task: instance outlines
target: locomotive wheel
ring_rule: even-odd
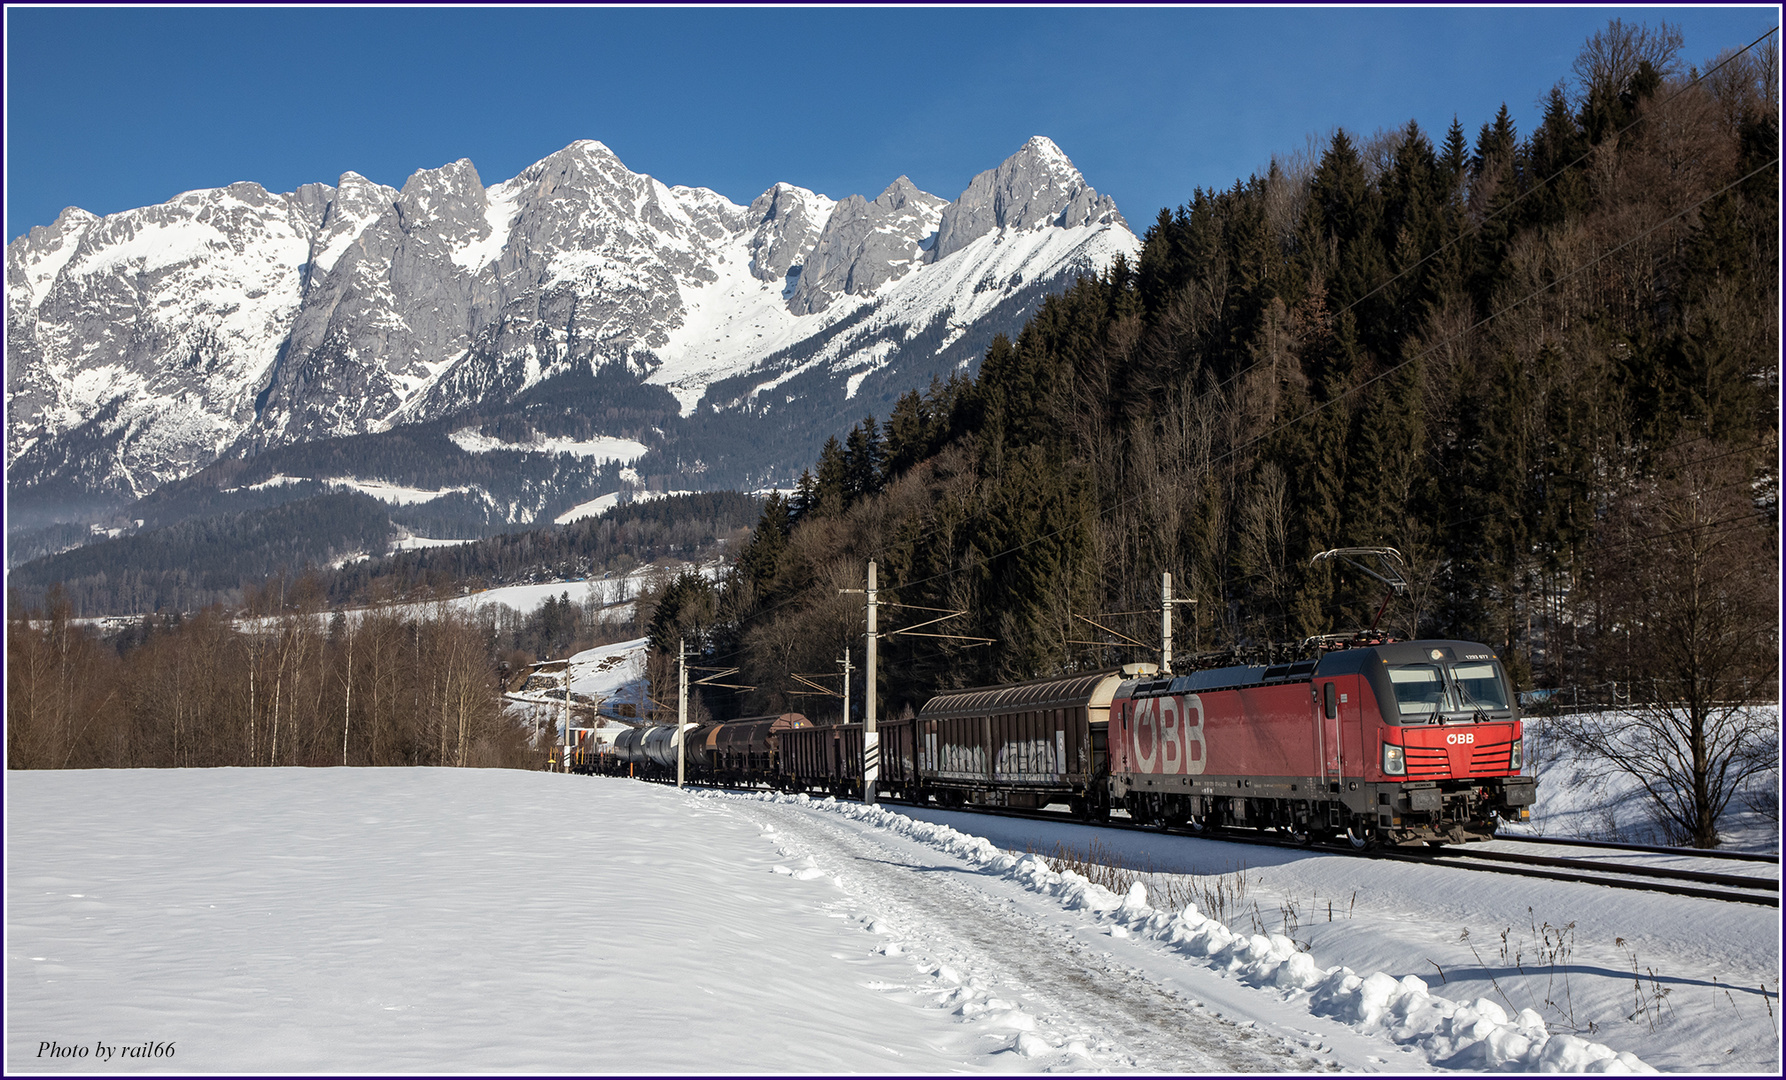
[[[1215,827],[1211,824],[1207,815],[1195,815],[1187,818],[1185,822],[1186,828],[1195,836],[1209,836],[1215,831]]]
[[[1357,823],[1348,826],[1342,838],[1354,852],[1363,852],[1376,848],[1378,841],[1376,834]]]

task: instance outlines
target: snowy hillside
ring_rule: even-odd
[[[648,639],[640,638],[576,652],[569,657],[569,691],[572,707],[593,707],[606,716],[615,716],[620,706],[631,706],[630,716],[643,718],[650,706],[646,669]],[[566,676],[564,665],[531,675],[520,689],[505,695],[505,700],[534,726],[548,725],[562,736]]]

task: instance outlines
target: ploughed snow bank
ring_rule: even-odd
[[[1419,1049],[1436,1067],[1501,1072],[1657,1072],[1634,1055],[1572,1035],[1548,1033],[1543,1018],[1528,1008],[1513,1016],[1487,997],[1461,1003],[1431,993],[1428,984],[1414,975],[1397,978],[1380,972],[1364,976],[1344,966],[1323,968],[1284,935],[1241,934],[1202,914],[1193,903],[1176,912],[1149,906],[1145,886],[1137,882],[1121,897],[1073,871],[1055,872],[1037,854],[1013,855],[982,837],[859,803],[768,793],[732,797],[807,804],[883,828],[949,852],[991,873],[1009,877],[1034,892],[1052,896],[1066,908],[1086,910],[1111,924],[1113,935],[1151,938],[1254,986],[1304,994],[1310,1011]]]

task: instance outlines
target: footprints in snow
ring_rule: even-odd
[[[981,978],[946,962],[920,958],[913,968],[925,980],[916,984],[873,980],[864,985],[879,992],[902,995],[942,1008],[979,1029],[981,1039],[997,1043],[987,1053],[1016,1055],[1048,1071],[1069,1070],[1091,1066],[1120,1067],[1132,1063],[1123,1055],[1112,1053],[1114,1047],[1094,1033],[1062,1034],[1049,1029],[1045,1020],[1025,1010],[1021,1003],[1001,997]],[[843,877],[831,877],[801,845],[784,840],[772,824],[761,824],[761,836],[775,844],[780,861],[770,867],[770,872],[798,880],[816,880],[829,877],[835,886],[843,888]],[[825,906],[845,909],[831,915],[860,922],[863,931],[881,940],[869,952],[892,959],[906,956],[910,936],[902,933],[892,920],[877,914],[848,910],[853,906],[847,902]],[[1097,1062],[1098,1052],[1110,1060]]]

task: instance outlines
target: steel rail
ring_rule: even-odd
[[[1558,872],[1553,870],[1502,865],[1480,865],[1464,859],[1456,859],[1441,853],[1421,854],[1379,850],[1368,854],[1374,858],[1557,881],[1599,885],[1638,891],[1656,892],[1690,897],[1780,907],[1780,896],[1704,888],[1655,880],[1636,880],[1601,875],[1617,873],[1640,875],[1647,872],[1640,869],[1601,867],[1602,873],[1594,875]]]
[[[1726,887],[1779,891],[1779,881],[1775,879],[1664,867],[1637,867],[1601,863],[1579,859],[1518,854],[1459,847],[1435,851],[1433,855],[1448,858],[1469,858],[1489,861],[1607,873],[1620,873],[1666,880],[1679,880]]]
[[[1067,813],[1000,807],[933,807],[926,802],[923,808],[1082,824],[1132,831],[1299,850],[1361,855],[1366,857],[1565,882],[1589,884],[1707,899],[1780,907],[1777,881],[1663,868],[1619,866],[1458,848],[1418,850],[1377,849],[1355,850],[1345,843],[1303,844],[1262,831],[1254,837],[1223,829],[1197,834],[1181,827],[1162,828],[1129,821],[1089,822]],[[1772,890],[1776,895],[1699,887],[1725,883],[1737,889]],[[1696,885],[1670,883],[1677,878],[1700,883]],[[1594,871],[1590,873],[1558,872],[1576,868]],[[1492,862],[1497,865],[1472,864],[1472,858]],[[1682,849],[1661,849],[1677,853]]]
[[[1781,856],[1776,854],[1719,851],[1715,849],[1632,844],[1604,841],[1579,840],[1551,837],[1531,837],[1515,834],[1498,834],[1495,839],[1501,841],[1546,845],[1560,845],[1688,856],[1700,858],[1719,859],[1780,864]]]

